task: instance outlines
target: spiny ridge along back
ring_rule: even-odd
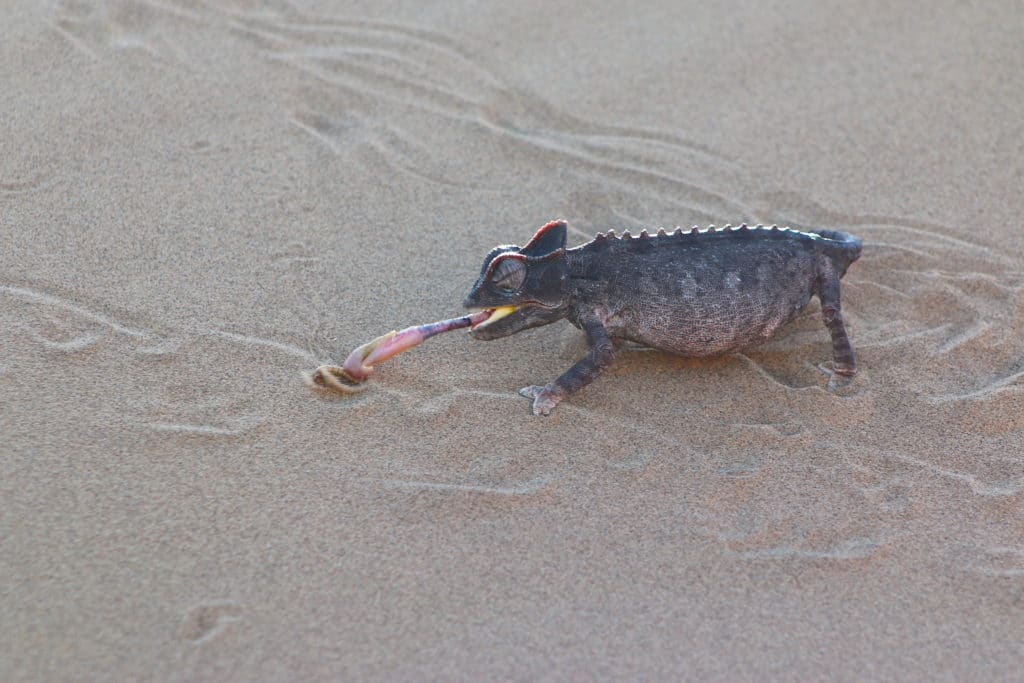
[[[712,224],[704,228],[695,225],[688,230],[678,227],[670,233],[663,227],[659,228],[654,236],[646,229],[642,229],[639,234],[635,235],[628,229],[624,230],[619,236],[613,228],[605,233],[597,233],[591,242],[598,244],[610,241],[651,243],[656,238],[681,238],[685,235],[697,236],[702,235],[723,235],[727,234],[742,235],[753,235],[756,231],[762,233],[787,233],[804,236],[816,240],[826,240],[830,239],[819,234],[784,226],[759,224],[752,226],[744,222],[739,225],[727,224],[719,228]]]

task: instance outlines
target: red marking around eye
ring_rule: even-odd
[[[500,263],[502,261],[506,259],[513,259],[521,261],[525,265],[528,259],[525,255],[517,253],[507,253],[505,254],[501,254],[492,260],[485,275],[485,280],[489,281],[491,279],[495,269]]]

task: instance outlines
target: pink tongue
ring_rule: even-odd
[[[496,309],[487,309],[487,310],[476,313],[469,316],[471,327],[475,327],[488,319],[494,311]]]
[[[346,359],[342,367],[349,377],[358,383],[364,381],[372,374],[372,367],[422,343],[427,339],[438,334],[457,329],[478,325],[490,317],[495,309],[489,309],[472,315],[406,328],[400,331],[384,335],[353,350]]]

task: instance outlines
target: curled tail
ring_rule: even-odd
[[[845,232],[830,230],[813,230],[815,234],[827,241],[825,252],[831,259],[839,272],[841,278],[851,264],[858,259],[862,250],[862,239]]]

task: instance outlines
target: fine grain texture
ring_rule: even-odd
[[[1024,653],[1024,53],[1022,3],[772,0],[727,2],[549,3],[298,0],[7,0],[0,11],[0,681],[838,680],[1019,681]],[[523,240],[552,217],[565,217],[570,247],[605,233],[744,223],[856,234],[864,250],[842,279],[842,320],[857,354],[855,379],[830,392],[830,338],[816,297],[766,342],[700,359],[622,343],[606,372],[541,420],[514,389],[550,381],[588,353],[586,335],[566,320],[484,343],[456,330],[380,365],[367,391],[347,397],[309,388],[299,377],[386,331],[460,315],[489,248]]]

